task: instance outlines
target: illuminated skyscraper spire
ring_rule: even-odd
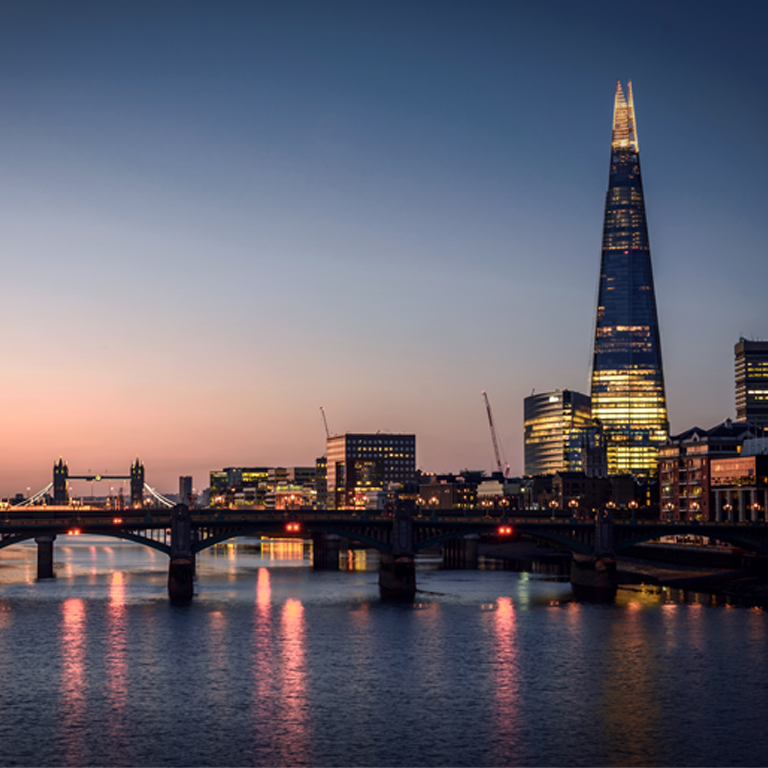
[[[614,106],[612,145],[612,150],[623,149],[629,149],[635,152],[639,151],[631,80],[628,84],[628,102],[625,98],[620,82],[617,82]]]
[[[631,473],[640,476],[656,475],[659,447],[669,434],[660,341],[642,185],[632,87],[628,85],[628,99],[625,99],[621,84],[617,83],[614,112],[609,182],[606,201],[592,374],[592,415],[602,423],[605,431],[609,474]]]

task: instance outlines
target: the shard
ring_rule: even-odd
[[[640,477],[656,476],[659,446],[668,437],[668,421],[659,331],[641,175],[632,86],[630,81],[626,99],[620,83],[616,87],[609,182],[606,199],[591,386],[592,416],[603,424],[606,441],[608,475],[631,474]]]

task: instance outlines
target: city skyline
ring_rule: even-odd
[[[738,339],[768,337],[761,290],[768,277],[763,179],[768,161],[761,134],[768,67],[760,36],[768,17],[764,4],[655,3],[624,9],[605,2],[529,6],[457,3],[202,4],[8,3],[0,11],[0,118],[4,273],[0,496],[50,483],[51,466],[61,455],[74,472],[125,470],[138,455],[153,487],[173,491],[180,475],[192,475],[198,488],[216,466],[309,466],[326,448],[320,406],[325,406],[331,432],[414,432],[418,467],[434,472],[493,467],[493,448],[480,392],[487,389],[512,475],[523,473],[523,397],[557,388],[588,392],[612,93],[617,80],[633,80],[643,143],[644,178],[671,432],[710,427],[735,414],[733,348]]]

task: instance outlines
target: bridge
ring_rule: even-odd
[[[147,483],[144,478],[145,473],[144,466],[138,458],[131,465],[129,474],[93,473],[89,470],[86,474],[74,475],[69,473],[68,466],[61,457],[53,466],[53,478],[51,483],[17,504],[13,505],[14,508],[36,506],[45,504],[50,500],[55,506],[66,506],[72,502],[69,485],[71,481],[82,481],[90,483],[108,481],[130,483],[130,507],[139,508],[144,506],[145,497],[151,499],[154,503],[167,508],[173,507],[174,503],[166,498]],[[122,489],[118,497],[118,506],[123,506]]]
[[[381,552],[380,584],[384,593],[412,595],[416,590],[413,557],[423,550],[442,548],[445,560],[476,567],[478,542],[481,536],[507,537],[524,535],[573,552],[571,579],[574,586],[609,594],[615,591],[615,555],[636,544],[666,536],[696,535],[710,538],[768,556],[768,522],[732,522],[614,521],[607,509],[598,513],[595,520],[560,517],[522,516],[495,518],[465,515],[464,510],[448,514],[423,516],[401,507],[394,513],[301,509],[283,511],[248,509],[237,510],[210,508],[193,511],[181,504],[170,509],[161,507],[112,511],[66,506],[11,508],[0,512],[0,549],[33,538],[38,546],[38,578],[53,578],[53,549],[56,536],[76,533],[111,537],[132,541],[160,551],[169,556],[169,593],[172,599],[190,600],[196,553],[227,540],[243,536],[312,538],[314,569],[338,569],[342,539]]]

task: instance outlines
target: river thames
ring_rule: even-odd
[[[768,614],[763,609],[717,605],[707,596],[653,588],[621,589],[613,606],[575,602],[568,583],[502,570],[448,571],[427,562],[417,571],[420,591],[412,604],[381,602],[374,559],[358,552],[345,572],[314,572],[301,543],[220,546],[200,554],[195,598],[191,606],[171,606],[166,596],[167,557],[133,543],[62,536],[56,542],[57,579],[35,582],[36,546],[24,543],[0,551],[0,763],[4,766],[571,766],[603,765],[754,766],[768,763]]]

